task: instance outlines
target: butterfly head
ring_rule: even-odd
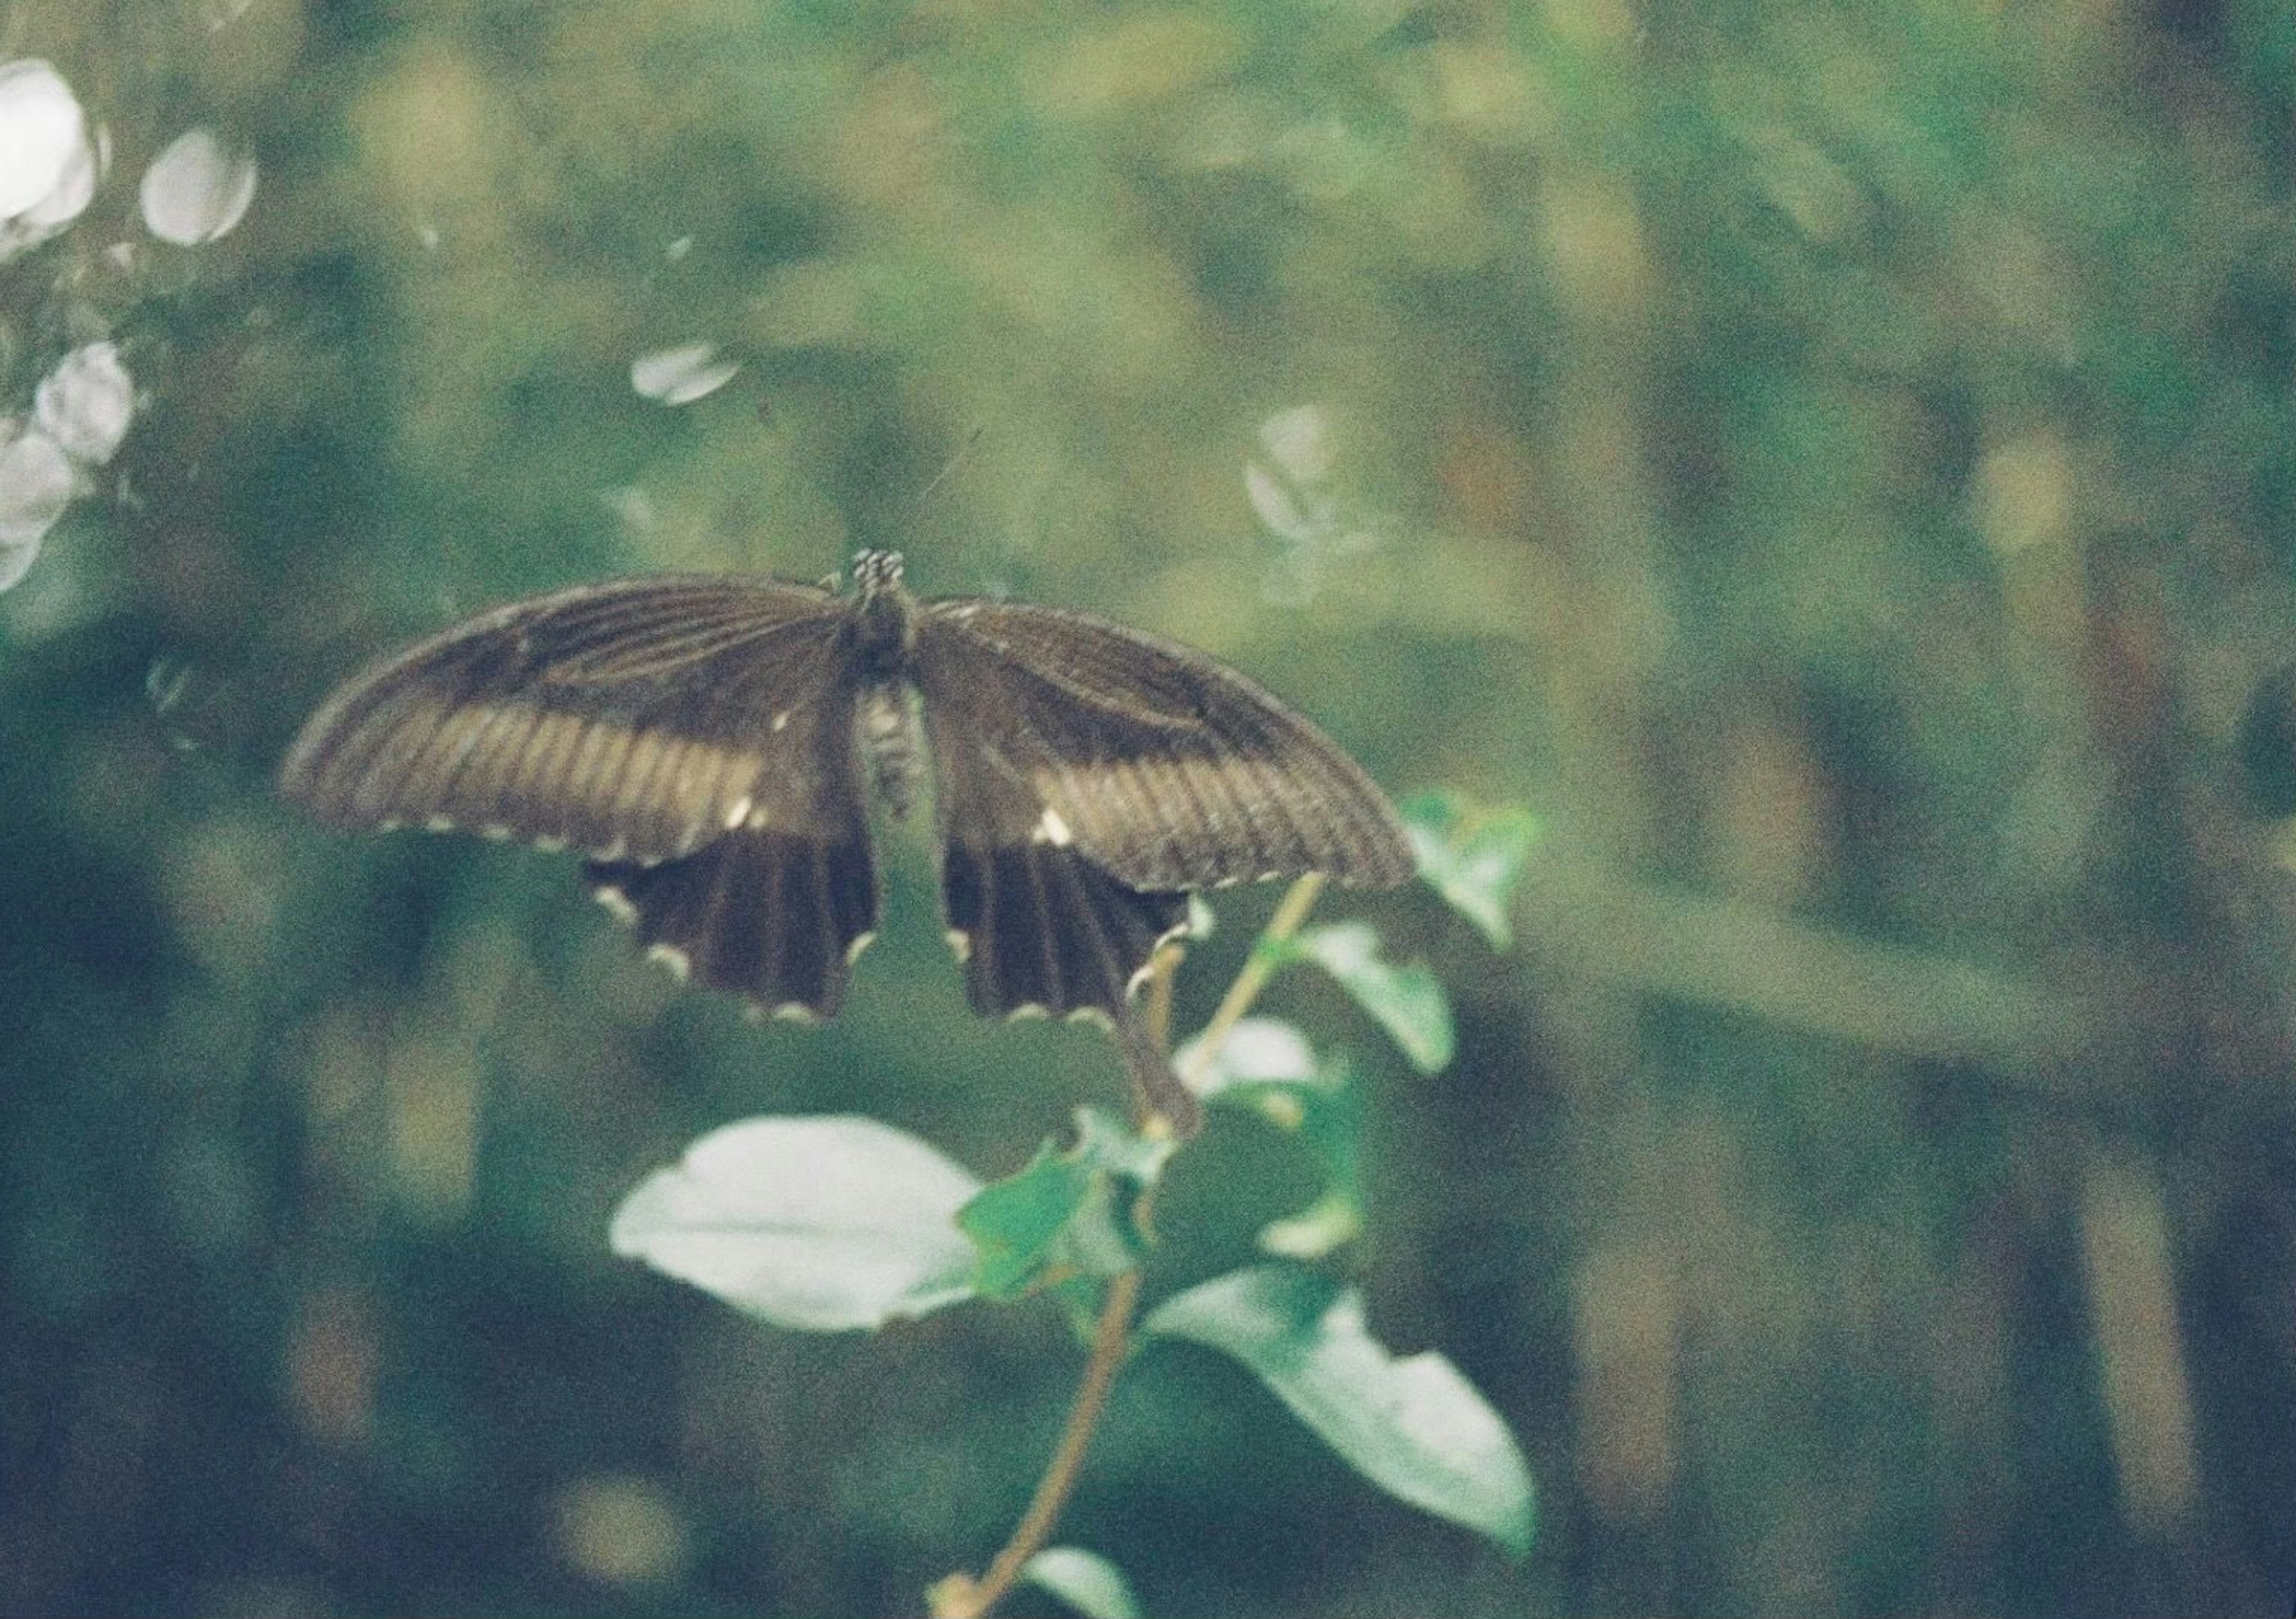
[[[898,552],[865,550],[857,554],[852,568],[857,602],[858,648],[868,673],[880,681],[895,679],[914,649],[915,635],[915,605],[902,585],[903,559]]]
[[[865,605],[875,599],[898,591],[902,588],[903,556],[898,552],[865,549],[857,552],[853,560],[852,575],[856,592]]]

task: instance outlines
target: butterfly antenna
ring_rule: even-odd
[[[984,437],[984,425],[975,425],[964,442],[947,459],[943,465],[912,500],[912,517],[922,511],[931,496],[972,454]]]

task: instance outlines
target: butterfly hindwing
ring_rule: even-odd
[[[641,941],[700,984],[741,994],[764,1011],[824,1018],[834,1015],[842,1002],[850,963],[869,937],[876,910],[876,880],[865,828],[843,841],[745,828],[726,833],[692,854],[650,865],[629,862],[592,862],[586,872],[599,898],[630,923]]]
[[[1032,1009],[1057,1017],[1088,1010],[1112,1015],[1123,1007],[1158,944],[1183,928],[1188,910],[1185,894],[1133,889],[1116,880],[1072,850],[1023,844],[988,849],[954,839],[944,845],[942,864],[944,910],[952,933],[961,938],[971,1000],[982,1015],[1004,1015]]]
[[[1356,883],[1390,887],[1410,874],[1412,856],[1392,808],[1356,764],[1305,720],[1237,673],[1193,650],[1087,615],[1012,603],[952,599],[926,604],[919,617],[914,664],[927,713],[956,711],[962,748],[1016,788],[1103,871],[1135,889],[1168,892],[1316,871]]]

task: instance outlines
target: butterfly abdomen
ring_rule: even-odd
[[[905,818],[919,799],[929,769],[922,723],[913,689],[905,682],[887,681],[865,688],[855,715],[857,748],[865,765],[873,790],[896,818]]]

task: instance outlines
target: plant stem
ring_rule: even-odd
[[[934,1619],[983,1619],[1019,1579],[1027,1564],[1046,1543],[1067,1502],[1127,1353],[1142,1283],[1136,1267],[1111,1279],[1096,1325],[1090,1357],[1057,1449],[1010,1540],[978,1580],[959,1572],[938,1582],[928,1595]],[[1322,874],[1309,873],[1298,879],[1287,893],[1197,1044],[1196,1068],[1207,1067],[1280,962],[1276,948],[1295,935],[1325,885]],[[1161,957],[1148,987],[1147,1029],[1160,1047],[1168,1043],[1170,979],[1177,952]],[[1152,1206],[1154,1188],[1143,1192],[1136,1214],[1145,1229]]]
[[[1057,1450],[1040,1481],[1029,1509],[1008,1542],[977,1582],[959,1574],[942,1582],[934,1591],[933,1610],[939,1619],[981,1619],[1009,1590],[1026,1566],[1049,1538],[1070,1492],[1128,1349],[1132,1319],[1141,1287],[1141,1273],[1136,1268],[1111,1280],[1095,1329],[1091,1356]]]
[[[1297,879],[1274,913],[1245,963],[1196,1043],[1190,1073],[1182,1075],[1183,1080],[1193,1080],[1217,1059],[1221,1046],[1248,1010],[1280,962],[1277,948],[1296,934],[1326,884],[1324,874],[1310,872]]]

